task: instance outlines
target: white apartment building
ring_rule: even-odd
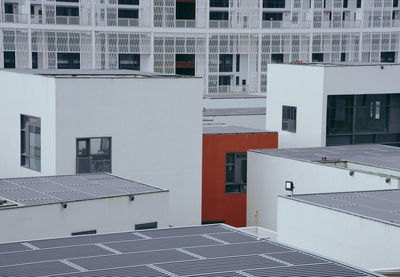
[[[202,124],[202,82],[201,78],[178,77],[174,76],[162,77],[152,74],[136,74],[132,75],[132,71],[103,72],[89,71],[61,70],[56,73],[52,72],[40,71],[35,74],[0,71],[0,115],[3,121],[0,143],[4,148],[0,158],[0,177],[5,178],[64,175],[83,173],[107,172],[145,184],[149,184],[169,190],[169,224],[175,226],[201,224]]]
[[[399,62],[400,10],[398,0],[117,0],[0,0],[0,67],[55,69],[59,68],[100,69],[137,69],[158,73],[195,75],[204,78],[206,94],[225,93],[267,93],[267,63],[349,62]]]

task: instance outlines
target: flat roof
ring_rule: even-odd
[[[251,128],[240,126],[229,125],[221,124],[216,124],[212,125],[203,125],[203,134],[209,135],[210,134],[246,134],[265,133],[274,133],[276,132],[266,130]]]
[[[4,71],[25,74],[46,76],[49,77],[92,77],[125,78],[143,78],[141,77],[150,78],[198,78],[194,76],[175,75],[169,74],[153,73],[140,71],[130,70],[102,70],[80,69],[1,69],[0,71]]]
[[[390,62],[384,63],[377,63],[357,62],[341,62],[337,63],[333,62],[331,63],[317,62],[303,63],[295,63],[275,64],[268,64],[268,66],[273,65],[271,66],[280,65],[285,65],[294,66],[292,65],[299,66],[304,66],[325,67],[358,67],[363,66],[363,67],[367,66],[371,67],[386,66],[399,66],[400,64],[400,63],[388,63]]]
[[[105,173],[98,174],[85,174],[56,176],[36,177],[16,178],[0,179],[0,199],[10,200],[16,204],[12,206],[4,206],[4,208],[11,208],[59,203],[76,201],[97,199],[104,198],[149,193],[160,192],[165,190],[126,179]]]
[[[323,157],[326,157],[329,162],[329,160],[336,161],[345,161],[370,166],[395,170],[400,170],[400,147],[375,144],[360,144],[356,145],[334,146],[327,147],[307,148],[277,149],[266,149],[250,150],[250,151],[268,155],[310,162],[320,162]]]
[[[27,277],[38,277],[47,276],[70,277],[116,276],[121,277],[166,276],[231,277],[256,276],[355,276],[382,276],[336,262],[264,239],[258,239],[226,225],[204,225],[196,227],[161,229],[131,232],[84,236],[0,244],[0,276]]]
[[[382,190],[372,191],[350,192],[329,193],[313,194],[296,195],[292,197],[288,196],[280,196],[289,199],[299,201],[313,205],[338,211],[373,220],[400,227],[400,192],[399,188],[394,190]]]
[[[260,107],[257,107],[253,108],[221,108],[205,109],[203,112],[203,116],[230,116],[251,115],[266,115],[266,108]]]

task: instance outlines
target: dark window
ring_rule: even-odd
[[[357,0],[357,8],[361,8],[362,4],[362,0]]]
[[[176,19],[179,20],[195,20],[196,10],[196,6],[195,2],[191,2],[177,1],[176,4]]]
[[[210,20],[228,20],[229,18],[229,13],[227,12],[210,12]]]
[[[32,67],[33,69],[37,69],[38,67],[38,53],[36,52],[32,52]]]
[[[9,14],[13,14],[14,12],[14,4],[10,3],[5,3],[4,6],[4,13]]]
[[[282,106],[282,130],[285,131],[296,133],[297,115],[297,109],[296,107],[288,106]]]
[[[14,68],[16,67],[15,58],[15,52],[13,51],[4,51],[4,68]]]
[[[283,54],[271,54],[271,63],[283,63]]]
[[[118,18],[132,18],[137,19],[138,17],[138,10],[134,9],[118,9]]]
[[[341,62],[345,62],[346,60],[346,53],[341,53]]]
[[[343,8],[348,8],[348,0],[343,0]]]
[[[219,72],[232,72],[233,70],[233,55],[231,54],[220,54],[219,57]]]
[[[194,76],[195,74],[195,54],[176,54],[176,74]]]
[[[393,0],[393,7],[398,7],[398,0]]]
[[[86,235],[96,234],[98,232],[95,230],[87,230],[89,231],[85,231],[75,232],[71,233],[71,236],[75,236]]]
[[[137,70],[138,72],[140,69],[140,54],[119,54],[119,69]]]
[[[118,0],[118,4],[123,5],[139,5],[139,0]]]
[[[394,63],[395,61],[395,52],[381,52],[381,60],[379,61],[389,63]]]
[[[313,53],[312,56],[312,62],[323,62],[323,53]]]
[[[240,80],[239,76],[236,76],[236,85],[239,86],[240,84]]]
[[[285,8],[285,0],[263,0],[263,8]]]
[[[276,13],[264,12],[263,15],[263,21],[282,21],[283,17],[283,14],[281,13]]]
[[[64,2],[73,3],[77,3],[80,1],[78,0],[56,0],[56,2]]]
[[[79,173],[83,173],[106,172],[111,172],[111,137],[101,137],[97,138],[81,138],[77,139],[77,149],[76,172]]]
[[[247,184],[247,153],[227,153],[226,156],[226,190],[225,188],[226,193],[245,193]]]
[[[210,7],[229,7],[229,0],[210,0]]]
[[[80,54],[78,53],[57,53],[57,68],[60,69],[80,69]]]
[[[237,54],[236,57],[236,72],[240,72],[240,54]]]
[[[79,16],[79,8],[75,7],[67,7],[57,6],[56,9],[56,15],[59,16]]]
[[[216,221],[204,221],[203,220],[202,225],[214,224],[218,224],[225,223],[225,221],[223,220],[218,220]]]
[[[156,229],[158,225],[158,223],[156,222],[149,222],[151,223],[137,224],[135,226],[135,230],[139,230],[152,229]]]
[[[231,76],[219,76],[219,86],[230,86],[231,84]]]
[[[41,171],[41,119],[38,117],[29,116],[25,115],[20,115],[21,141],[21,166],[29,168],[37,171]]]

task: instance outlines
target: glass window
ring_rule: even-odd
[[[109,172],[111,172],[111,137],[98,137],[96,138],[81,138],[77,139],[77,149],[76,172],[79,173]]]
[[[119,54],[119,69],[138,70],[140,70],[140,54]]]
[[[13,51],[4,51],[4,68],[16,68],[15,57],[15,52]]]
[[[263,0],[263,8],[285,8],[285,0]]]
[[[24,115],[20,115],[21,127],[21,166],[29,168],[37,171],[41,171],[41,122],[40,118]]]
[[[229,7],[229,0],[210,0],[210,7]]]
[[[220,54],[219,57],[219,72],[232,72],[233,70],[233,55],[231,54]]]
[[[80,53],[57,53],[57,69],[80,69]]]
[[[296,133],[296,126],[297,112],[297,108],[295,107],[287,106],[283,106],[282,109],[282,130],[285,131]]]
[[[245,193],[247,184],[247,153],[241,153],[227,153],[226,156],[226,190],[225,188],[226,193]]]

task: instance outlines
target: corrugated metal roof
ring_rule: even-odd
[[[310,194],[300,195],[296,195],[292,197],[286,196],[281,196],[289,199],[296,200],[341,212],[343,212],[381,222],[393,225],[400,227],[400,190],[380,190],[378,191],[346,192],[336,193]]]
[[[18,203],[23,206],[28,206],[58,203],[102,198],[164,191],[158,188],[122,178],[109,174],[101,173],[99,174],[86,174],[57,176],[35,177],[18,178],[0,179],[0,198],[4,198]]]
[[[167,276],[211,276],[215,277],[250,276],[278,277],[299,276],[382,276],[303,252],[265,239],[258,239],[226,225],[207,225],[195,227],[161,229],[144,231],[52,239],[4,244],[0,244],[0,276],[28,277],[56,276],[63,277],[105,277],[116,276],[120,277]]]
[[[400,170],[400,147],[372,144],[363,144],[361,145],[354,145],[338,146],[314,148],[303,148],[281,149],[266,149],[252,150],[250,151],[269,155],[311,162],[320,161],[324,156],[329,160],[337,160],[351,162],[371,166],[396,170]]]
[[[241,126],[228,125],[222,124],[219,125],[217,124],[213,125],[204,125],[203,128],[203,134],[243,134],[264,133],[275,133],[270,131],[252,128],[245,127]]]

